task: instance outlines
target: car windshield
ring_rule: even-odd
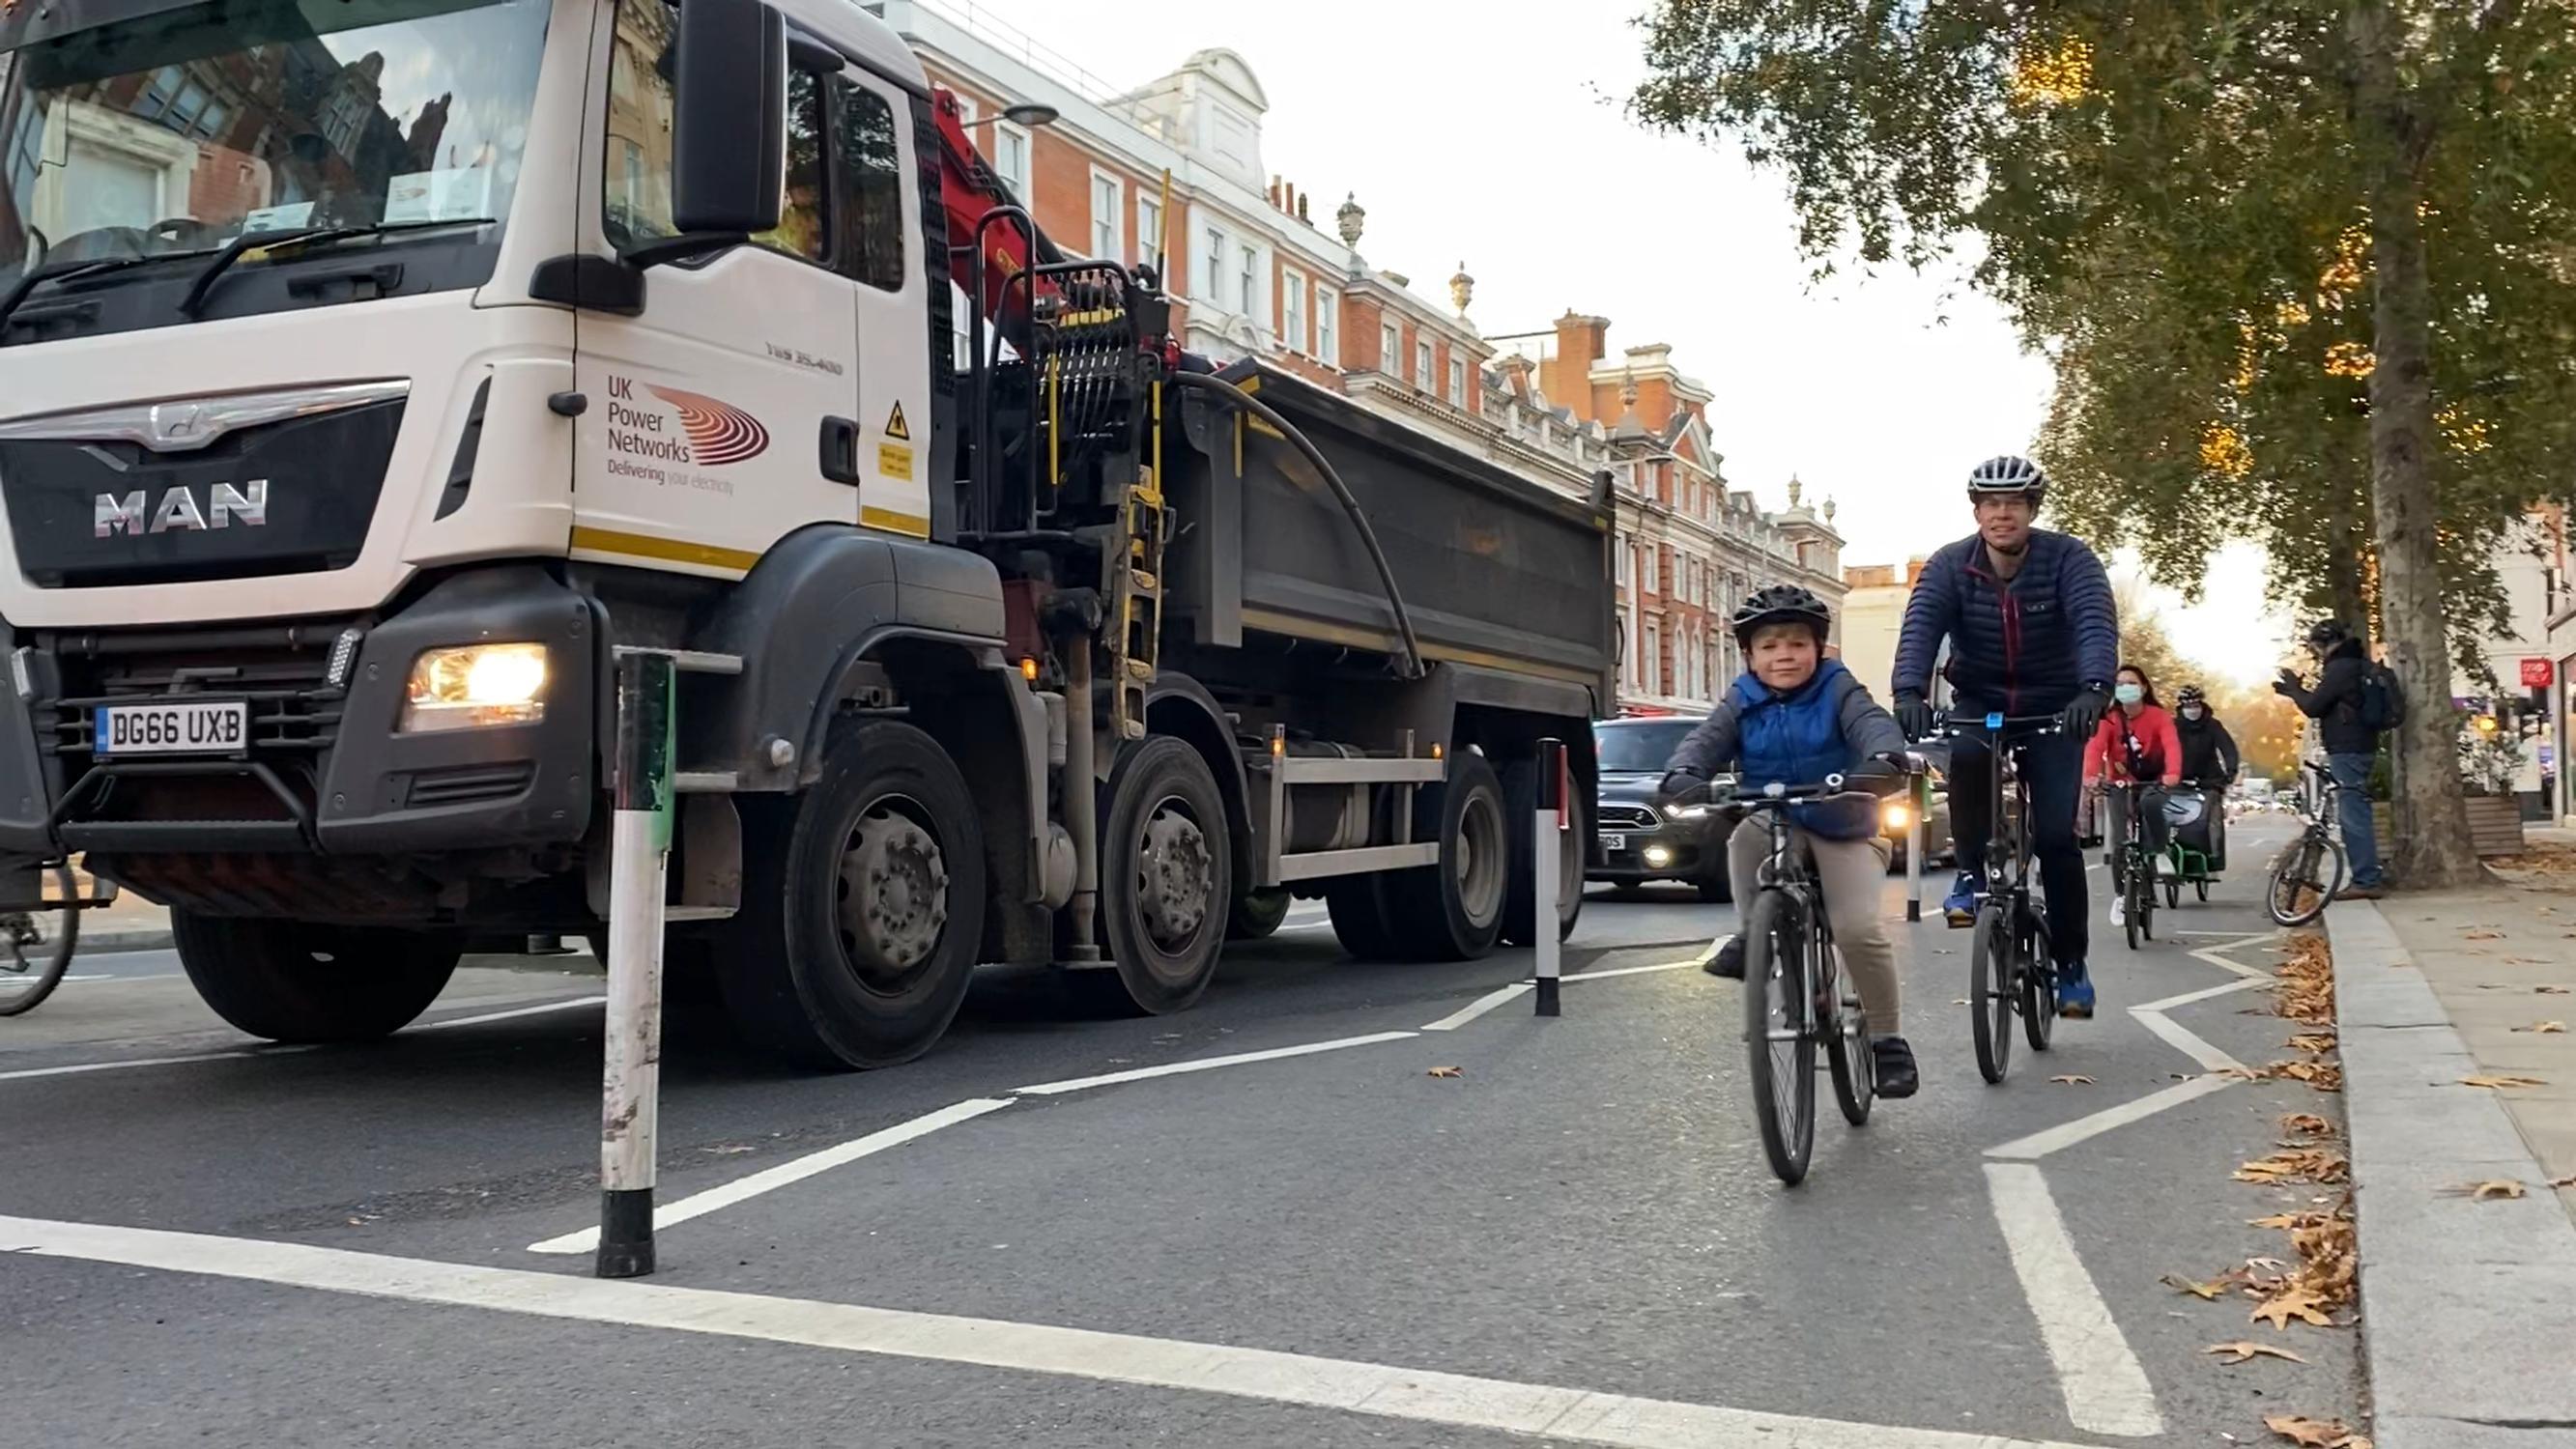
[[[1667,762],[1698,721],[1679,719],[1646,723],[1603,724],[1596,727],[1596,745],[1600,770],[1607,773],[1658,773],[1665,770]]]
[[[525,146],[548,10],[547,0],[216,0],[73,32],[0,56],[0,291],[31,267],[211,251],[245,233],[309,227],[360,227],[506,216]]]

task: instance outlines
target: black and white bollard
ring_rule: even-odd
[[[1907,855],[1907,896],[1905,919],[1909,922],[1920,921],[1926,835],[1925,821],[1929,806],[1929,781],[1920,773],[1911,777],[1908,796],[1910,803]]]
[[[1550,737],[1538,742],[1538,801],[1532,824],[1532,873],[1534,910],[1535,1015],[1545,1017],[1560,1016],[1561,940],[1559,889],[1564,850],[1581,846],[1566,839],[1568,778],[1565,746]]]
[[[602,1206],[595,1276],[621,1279],[651,1274],[656,1266],[653,1239],[665,877],[674,819],[672,768],[675,721],[675,662],[668,654],[637,652],[620,657],[617,694],[617,733],[611,851],[601,1148]]]

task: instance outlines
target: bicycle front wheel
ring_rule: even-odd
[[[61,909],[0,915],[0,1017],[14,1016],[33,1009],[50,995],[63,978],[76,947],[80,912],[72,903],[79,891],[68,864],[56,866],[53,872],[64,904]]]
[[[1971,1003],[1976,1054],[1980,1073],[1988,1084],[2001,1084],[2008,1073],[2011,1044],[2011,1019],[2014,995],[2019,988],[2014,962],[2014,941],[2002,903],[1990,897],[1981,907],[1974,928],[1971,952]]]
[[[2295,928],[2315,921],[2342,883],[2346,864],[2340,845],[2322,834],[2310,833],[2291,843],[2274,860],[2267,877],[2266,900],[2267,913],[2279,926]]]
[[[1782,890],[1768,889],[1759,894],[1746,926],[1745,1029],[1755,1112],[1766,1154],[1777,1177],[1792,1187],[1803,1180],[1809,1163],[1815,1120],[1816,1033],[1810,1020],[1813,1010],[1812,972],[1819,968],[1809,957],[1807,927],[1795,902]]]

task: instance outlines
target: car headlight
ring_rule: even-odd
[[[1669,819],[1679,821],[1705,818],[1710,812],[1712,807],[1704,802],[1694,804],[1679,804],[1666,806],[1664,812]]]
[[[1907,828],[1911,823],[1913,817],[1909,806],[1901,804],[1891,804],[1884,807],[1882,814],[1884,828],[1901,830]]]
[[[407,699],[399,727],[402,732],[427,732],[536,722],[543,718],[549,671],[548,647],[537,642],[458,646],[425,651],[415,660],[408,683]]]

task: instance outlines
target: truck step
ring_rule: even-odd
[[[729,919],[738,913],[734,907],[701,905],[682,905],[675,904],[664,907],[664,922],[691,922]]]
[[[671,776],[674,794],[727,794],[737,790],[739,777],[737,771],[677,771]]]
[[[731,675],[740,675],[745,667],[742,655],[621,645],[613,651],[617,657],[656,655],[668,657],[677,672]]]

